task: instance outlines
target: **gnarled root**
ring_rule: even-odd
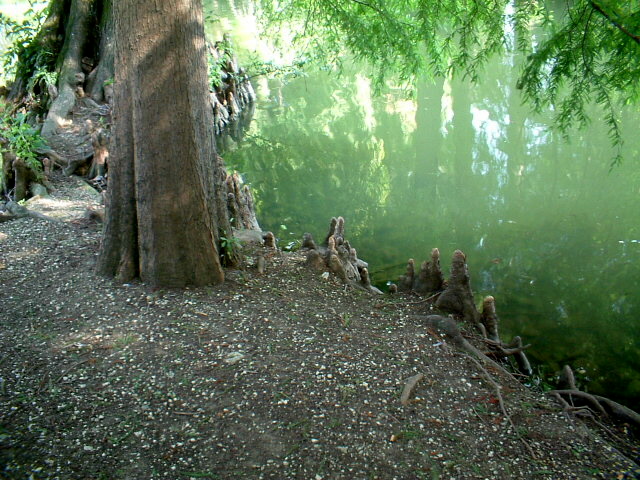
[[[24,200],[27,198],[29,184],[31,180],[32,176],[31,172],[22,158],[16,158],[13,162],[13,171],[15,183],[14,197],[16,202]]]
[[[356,249],[351,247],[344,234],[344,219],[340,217],[331,219],[328,235],[327,235],[323,246],[317,246],[310,233],[304,233],[302,248],[307,250],[307,265],[317,269],[329,270],[345,284],[360,288],[373,293],[381,293],[379,289],[371,285],[367,262],[358,258]]]
[[[240,68],[237,61],[232,54],[231,38],[225,34],[223,42],[218,42],[214,45],[208,45],[209,53],[214,60],[221,63],[221,83],[210,96],[214,117],[214,124],[215,134],[219,136],[228,128],[233,128],[247,112],[250,118],[253,113],[253,106],[256,99],[256,95],[249,78],[244,69]]]
[[[229,216],[233,219],[233,226],[238,229],[256,230],[260,229],[255,213],[254,200],[248,185],[242,186],[242,182],[238,173],[233,173],[232,175],[228,175],[226,179],[227,197],[227,203],[229,212]]]
[[[515,358],[519,371],[523,374],[529,376],[532,374],[532,369],[529,361],[524,351],[531,345],[523,345],[522,339],[518,336],[514,337],[510,344],[504,344],[501,340],[498,331],[499,319],[496,312],[495,301],[494,296],[487,296],[483,302],[483,307],[479,325],[485,337],[484,341],[487,345],[489,349],[486,355],[501,359],[511,356]]]
[[[93,151],[93,157],[90,169],[89,177],[93,179],[97,177],[104,177],[106,173],[109,155],[108,147],[109,133],[106,129],[98,127],[94,129],[91,136]]]
[[[14,201],[11,201],[6,204],[6,212],[0,212],[0,223],[25,217],[30,217],[54,223],[62,223],[58,219],[30,210]]]
[[[500,365],[482,352],[464,338],[455,320],[449,317],[444,317],[440,315],[429,315],[425,317],[419,317],[422,322],[429,328],[445,336],[453,346],[469,354],[486,366],[490,366],[494,370],[499,372],[511,380],[516,381],[515,378]]]
[[[605,397],[581,391],[576,387],[573,372],[568,365],[563,368],[563,371],[559,385],[563,389],[553,390],[548,393],[556,398],[564,407],[565,411],[570,412],[586,407],[601,416],[614,418],[616,420],[634,427],[640,433],[640,414],[631,409]]]

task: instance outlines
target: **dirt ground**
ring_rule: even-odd
[[[100,198],[77,179],[58,176],[51,197],[30,201],[27,207],[59,220],[55,222],[28,217],[0,224],[0,477],[14,479],[261,479],[547,479],[638,478],[637,449],[629,444],[623,427],[579,420],[566,415],[548,396],[512,382],[502,383],[499,395],[475,362],[422,324],[423,305],[413,297],[373,295],[347,288],[304,265],[304,256],[264,250],[267,271],[259,275],[252,251],[243,270],[229,271],[223,286],[179,291],[152,289],[142,284],[119,285],[93,274],[102,226],[83,216],[87,206],[97,205]],[[424,374],[405,406],[400,397],[409,377]]]

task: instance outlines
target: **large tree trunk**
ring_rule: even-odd
[[[137,277],[153,285],[177,287],[218,283],[225,277],[219,260],[217,243],[220,231],[232,232],[226,211],[223,166],[216,157],[212,115],[207,84],[207,69],[202,7],[200,0],[164,0],[160,2],[114,2],[116,48],[115,53],[114,125],[110,162],[107,213],[105,232],[98,263],[98,271],[124,282]]]

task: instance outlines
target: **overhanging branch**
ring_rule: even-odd
[[[375,11],[384,16],[388,16],[378,7],[370,4],[360,0],[351,0],[356,3],[364,6],[374,10]]]
[[[640,36],[636,35],[631,32],[623,25],[616,20],[599,5],[592,0],[588,3],[590,3],[591,7],[602,15],[611,23],[623,33],[629,37],[638,44],[640,45]]]

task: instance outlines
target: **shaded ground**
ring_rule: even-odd
[[[85,209],[99,199],[75,180],[59,177],[53,197],[32,202],[30,208],[62,220],[57,223],[27,217],[0,225],[0,478],[116,479],[181,478],[418,479],[515,479],[633,478],[634,464],[607,442],[621,433],[612,429],[596,431],[566,416],[547,397],[516,384],[504,385],[501,391],[515,430],[501,410],[495,391],[474,362],[423,327],[416,298],[378,297],[345,288],[305,267],[302,255],[265,252],[266,272],[260,275],[255,268],[229,272],[224,286],[182,291],[154,290],[140,284],[118,285],[92,274],[99,242],[99,225],[82,217]],[[408,378],[419,373],[425,374],[408,406],[401,405],[400,395]]]

